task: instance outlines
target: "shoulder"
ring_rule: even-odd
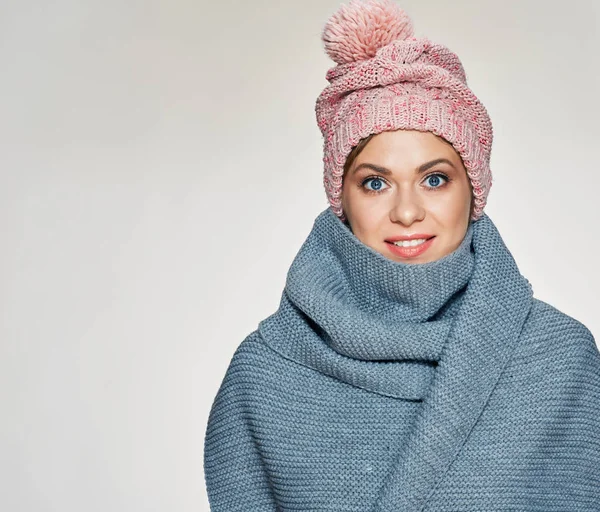
[[[543,334],[555,336],[566,336],[570,339],[577,340],[578,343],[586,343],[594,342],[594,337],[589,329],[583,323],[546,302],[534,297],[531,310],[524,327],[526,331],[534,331]]]
[[[600,429],[600,354],[591,331],[582,323],[547,303],[535,298],[531,310],[515,348],[503,374],[499,388],[499,396],[508,397],[513,404],[521,404],[523,410],[531,412],[539,419],[545,417],[544,421],[556,421],[559,415],[564,415],[567,411],[570,418],[579,422],[586,422],[595,429]]]
[[[266,344],[258,330],[255,330],[248,335],[236,348],[231,359],[229,369],[235,368],[237,372],[252,371],[264,367],[268,367],[273,365],[275,360],[280,358],[277,353]]]
[[[282,357],[265,343],[257,330],[249,334],[236,348],[232,356],[221,385],[220,393],[233,393],[237,395],[243,394],[247,396],[260,389],[264,388],[267,383],[283,380],[290,371],[288,361]]]
[[[593,334],[583,323],[558,309],[550,304],[534,297],[532,307],[523,328],[522,335],[515,354],[515,359],[536,360],[546,365],[548,370],[555,369],[562,372],[571,370],[581,372],[584,368],[597,373],[600,379],[600,352]]]

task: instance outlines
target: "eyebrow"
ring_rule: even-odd
[[[367,168],[375,171],[385,175],[391,175],[392,171],[388,168],[368,163],[361,163],[354,169],[353,174],[357,172],[363,168]],[[454,164],[449,160],[445,158],[440,158],[427,162],[423,164],[417,169],[417,173],[420,174],[426,171],[432,167],[438,164],[442,163],[446,163],[455,168],[456,168]]]

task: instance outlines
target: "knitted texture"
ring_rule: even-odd
[[[319,215],[290,268],[278,310],[264,320],[237,346],[209,413],[204,445],[205,482],[212,511],[300,511],[413,512],[420,511],[507,512],[600,511],[600,355],[591,332],[581,323],[536,298],[488,215],[470,224],[464,240],[454,252],[432,263],[411,264],[390,260],[359,241],[329,207]]]
[[[414,38],[412,24],[408,15],[391,0],[353,0],[333,15],[325,26],[322,37],[327,53],[338,64],[325,74],[329,84],[318,97],[315,106],[317,122],[324,138],[324,185],[328,200],[335,214],[345,221],[341,200],[344,164],[351,149],[367,136],[389,130],[406,129],[432,132],[451,143],[462,159],[473,188],[474,204],[472,220],[477,220],[483,212],[492,183],[490,160],[493,137],[493,127],[486,109],[468,86],[465,72],[459,57],[445,46],[431,42],[428,38]]]

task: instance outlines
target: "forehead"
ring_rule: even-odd
[[[461,158],[450,143],[433,133],[414,130],[396,130],[382,132],[373,137],[357,157],[355,164],[363,162],[369,162],[391,167],[397,166],[402,167],[406,166],[411,167],[436,158],[444,157],[456,163]]]

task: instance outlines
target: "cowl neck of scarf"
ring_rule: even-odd
[[[263,335],[272,347],[289,358],[354,385],[383,395],[419,401],[430,386],[435,369],[475,264],[472,246],[473,222],[469,227],[460,245],[451,253],[436,261],[419,264],[399,262],[386,257],[360,241],[346,225],[328,208],[318,216],[308,237],[300,249],[290,268],[278,312],[259,325]]]
[[[360,241],[328,207],[318,215],[308,236],[291,264],[277,311],[259,323],[258,330],[264,342],[283,357],[364,390],[398,399],[422,402],[408,442],[402,445],[396,464],[388,476],[373,511],[420,510],[469,434],[518,341],[532,303],[533,291],[527,279],[522,275],[493,222],[486,213],[471,223],[461,244],[451,253],[436,261],[422,264],[404,263],[389,259]]]

